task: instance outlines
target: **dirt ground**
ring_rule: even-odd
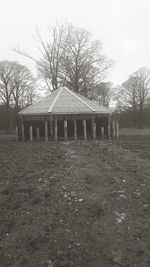
[[[0,141],[0,267],[109,267],[113,266],[138,267],[150,267],[150,135],[144,136],[127,136],[123,135],[118,142],[106,141],[73,142],[25,143],[10,141]]]

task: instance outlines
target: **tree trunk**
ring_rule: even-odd
[[[14,109],[15,113],[15,126],[18,125],[18,118],[19,106],[17,102]]]
[[[9,103],[7,100],[6,107],[6,130],[10,130],[11,127],[10,122],[10,108]]]
[[[139,120],[139,128],[142,129],[143,127],[143,105],[140,105],[140,109]]]
[[[133,120],[132,118],[133,123],[133,127],[135,127],[136,129],[137,125],[137,111],[136,104],[134,101],[133,106]]]

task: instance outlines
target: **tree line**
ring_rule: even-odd
[[[28,68],[18,63],[17,62],[4,60],[0,62],[0,97],[2,104],[3,102],[3,107],[1,107],[1,109],[5,115],[5,128],[9,130],[11,123],[11,118],[12,118],[11,114],[12,110],[15,115],[15,120],[17,120],[17,115],[21,108],[25,107],[33,103],[33,100],[35,96],[35,80],[33,76]]]
[[[113,88],[112,83],[106,80],[109,70],[114,63],[104,55],[101,42],[98,40],[94,40],[90,32],[67,23],[63,24],[56,23],[58,24],[48,28],[48,34],[45,40],[39,32],[40,31],[36,30],[35,45],[39,53],[39,57],[37,58],[19,49],[13,48],[14,51],[34,61],[37,69],[37,77],[35,79],[30,71],[27,67],[15,62],[5,60],[0,62],[0,99],[3,106],[1,104],[0,123],[2,119],[1,117],[5,117],[5,125],[1,128],[10,128],[12,118],[15,118],[13,125],[17,122],[17,117],[18,111],[33,103],[37,98],[39,94],[39,88],[38,84],[44,84],[44,89],[51,92],[54,91],[62,86],[65,86],[72,90],[85,96],[92,100],[96,101],[101,105],[108,107],[110,102],[115,103],[116,107],[115,113],[124,121],[126,117],[124,114],[130,113],[130,122],[135,127],[142,127],[145,108],[149,110],[149,97],[150,71],[145,68],[141,68],[129,76],[129,78],[121,85],[116,88]]]
[[[116,111],[118,111],[118,115],[120,116],[120,120],[125,121],[123,120],[128,120],[128,125],[126,121],[123,123],[127,126],[131,126],[141,128],[146,125],[149,126],[150,124],[150,119],[149,121],[150,113],[150,70],[146,68],[139,68],[139,69],[130,75],[128,79],[119,86],[116,89],[115,95],[115,99],[117,103]]]

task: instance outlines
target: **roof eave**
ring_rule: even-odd
[[[53,115],[81,115],[85,114],[86,116],[86,114],[90,115],[99,114],[104,114],[108,115],[112,113],[110,112],[102,112],[96,111],[94,112],[72,112],[74,113],[69,112],[65,113],[67,112],[59,112],[51,113],[53,112],[41,113],[20,113],[19,111],[18,115],[21,116],[37,116],[42,115],[40,116]]]

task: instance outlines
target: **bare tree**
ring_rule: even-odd
[[[61,72],[62,58],[65,51],[66,41],[65,42],[66,35],[65,30],[66,32],[66,26],[63,24],[61,25],[57,23],[54,27],[49,26],[48,29],[48,41],[44,40],[42,36],[39,32],[37,28],[36,31],[36,35],[35,40],[37,44],[37,49],[39,50],[40,56],[38,59],[28,53],[27,53],[17,48],[12,49],[17,53],[18,53],[32,60],[36,63],[38,70],[38,78],[44,80],[49,91],[54,91],[60,87],[61,81]]]
[[[11,81],[12,92],[12,96],[11,101],[15,108],[17,113],[19,109],[31,104],[32,104],[35,96],[35,80],[32,75],[28,68],[20,64],[16,63],[15,66],[13,75]]]
[[[71,89],[77,92],[79,92],[88,97],[88,92],[92,89],[95,84],[100,82],[106,73],[106,70],[110,67],[111,63],[102,53],[102,49],[100,41],[93,41],[91,34],[87,31],[83,29],[78,28],[68,24],[67,39],[66,37],[67,43],[65,56],[63,59],[63,63],[62,67],[64,76],[64,84]]]
[[[33,100],[35,88],[34,85],[34,80],[31,73],[28,68],[16,62],[6,61],[4,61],[0,62],[0,97],[6,106],[7,120],[8,124],[7,128],[9,128],[10,122],[10,106],[15,108],[16,117],[17,119],[17,114],[20,109],[25,106],[29,104],[31,104],[31,97],[33,102]],[[29,96],[30,98],[30,103],[29,100]]]
[[[0,97],[3,102],[6,106],[6,112],[7,122],[7,126],[5,127],[9,128],[10,126],[10,104],[13,91],[13,89],[11,85],[11,81],[13,76],[14,70],[14,65],[17,63],[8,61],[5,60],[0,62]]]
[[[36,62],[39,72],[39,77],[43,78],[46,83],[48,88],[53,91],[60,87],[60,86],[64,85],[73,90],[81,93],[87,96],[93,85],[100,82],[106,73],[107,69],[110,67],[111,63],[103,54],[101,44],[99,41],[93,41],[91,34],[87,31],[73,26],[69,24],[65,24],[59,25],[58,23],[53,27],[49,27],[49,37],[48,42],[44,40],[38,31],[36,32],[38,47],[41,56],[40,59],[36,59],[30,55],[17,49],[15,49],[16,52],[28,57]]]
[[[112,84],[109,82],[102,82],[98,84],[96,84],[96,85],[91,92],[90,98],[99,102],[99,104],[105,106],[103,107],[108,107],[111,99],[112,97]]]
[[[117,104],[121,111],[122,110],[130,109],[132,114],[132,119],[134,127],[138,126],[137,125],[137,115],[138,109],[137,94],[137,90],[136,83],[134,77],[130,76],[128,80],[127,80],[118,88],[116,96]]]
[[[140,68],[130,76],[128,80],[123,83],[118,89],[116,94],[117,106],[121,108],[122,110],[129,109],[132,111],[133,121],[133,125],[135,126],[139,125],[141,129],[143,125],[143,110],[149,100],[150,88],[150,70],[149,70],[145,68]]]
[[[139,111],[139,125],[141,129],[143,126],[143,112],[144,106],[148,103],[149,99],[150,91],[150,70],[146,68],[141,68],[136,71],[136,72],[132,74],[132,76],[134,79],[137,90],[137,100]]]
[[[0,97],[4,103],[6,103],[7,106],[9,106],[10,102],[11,94],[12,96],[12,90],[13,92],[11,85],[10,87],[10,82],[12,78],[14,69],[14,66],[15,62],[3,61],[1,61],[0,64]]]
[[[63,25],[56,24],[53,28],[49,26],[49,41],[47,42],[43,40],[39,32],[37,30],[36,32],[38,37],[39,45],[39,49],[41,53],[41,58],[38,62],[37,60],[37,65],[39,72],[39,76],[43,78],[45,81],[49,89],[53,91],[59,88],[62,82],[61,81],[61,75],[62,71],[61,68],[62,64],[62,60],[64,56],[66,44],[66,35],[65,31],[66,31],[65,25],[61,24]]]

